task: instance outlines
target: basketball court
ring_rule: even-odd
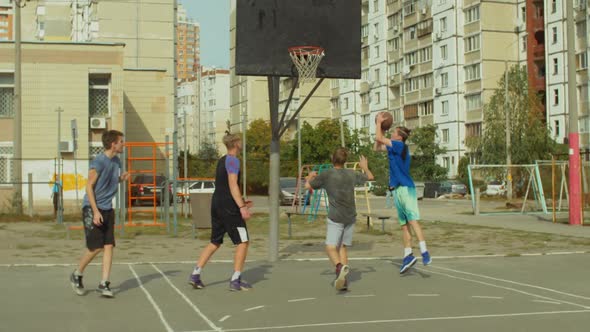
[[[324,260],[287,260],[271,264],[263,261],[249,262],[243,277],[255,287],[251,291],[229,292],[227,278],[232,268],[231,262],[213,262],[206,267],[203,276],[206,288],[196,291],[187,282],[193,262],[116,264],[112,273],[114,299],[101,298],[93,289],[98,282],[100,266],[90,265],[85,274],[86,296],[77,296],[69,286],[68,276],[74,266],[53,265],[1,266],[3,278],[3,295],[0,300],[2,331],[105,331],[105,320],[110,331],[200,331],[360,331],[425,330],[436,331],[580,331],[590,324],[590,290],[587,286],[587,254],[510,257],[434,258],[433,266],[423,267],[420,262],[406,274],[399,275],[399,259],[379,259],[361,258],[351,261],[350,291],[338,292],[330,284],[334,277],[330,264]]]

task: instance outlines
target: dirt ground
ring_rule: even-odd
[[[564,251],[587,251],[590,247],[590,239],[478,226],[461,225],[448,222],[432,221],[422,221],[430,252],[434,256],[500,255],[515,256],[528,253],[546,253]],[[83,231],[67,229],[76,222],[58,225],[51,221],[5,222],[0,222],[0,264],[11,264],[76,263],[84,249]],[[120,229],[116,231],[117,244],[115,252],[115,262],[139,262],[194,261],[203,247],[208,243],[209,230],[199,228],[194,239],[191,223],[187,220],[179,220],[177,236],[172,236],[166,231],[166,227],[126,227],[123,234]],[[324,219],[320,217],[314,222],[309,222],[305,217],[293,216],[292,238],[288,237],[287,221],[284,215],[280,222],[280,258],[308,258],[325,257],[323,241],[325,229]],[[398,225],[390,222],[386,225],[386,233],[381,232],[381,224],[378,220],[369,231],[364,221],[359,219],[355,229],[354,244],[350,253],[350,257],[399,257],[402,253],[401,232]],[[248,259],[263,260],[268,258],[268,215],[258,214],[248,222],[251,241]],[[215,254],[214,259],[223,260],[232,259],[233,247],[230,240],[226,237],[226,244]]]

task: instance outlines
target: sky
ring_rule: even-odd
[[[203,66],[229,69],[229,24],[230,0],[181,0],[180,2],[187,11],[187,16],[200,24],[200,41],[201,63]]]

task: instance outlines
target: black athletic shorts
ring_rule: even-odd
[[[115,219],[114,209],[104,210],[99,210],[103,218],[103,224],[100,226],[96,226],[93,222],[93,212],[91,207],[84,207],[82,212],[83,216],[83,222],[85,231],[86,245],[89,250],[93,250],[102,248],[106,245],[115,245],[114,233]]]
[[[211,239],[211,243],[216,244],[222,244],[225,233],[227,233],[230,238],[235,245],[249,241],[249,237],[246,224],[242,218],[239,209],[235,206],[224,206],[223,204],[213,203],[211,207],[212,228]]]

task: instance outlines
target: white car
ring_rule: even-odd
[[[502,181],[492,181],[487,184],[485,194],[488,196],[501,196],[505,195],[506,191],[506,183]]]
[[[188,192],[189,194],[196,193],[213,193],[215,189],[215,181],[213,180],[199,180],[190,185],[189,188]]]

